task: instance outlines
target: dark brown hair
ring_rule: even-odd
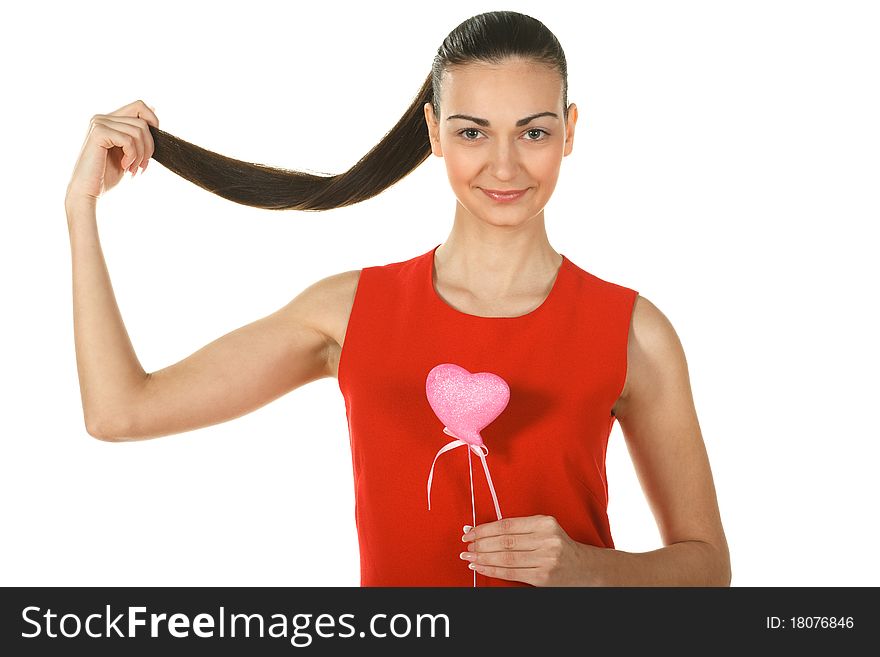
[[[428,158],[431,149],[423,107],[426,102],[432,103],[435,117],[440,117],[440,100],[441,82],[444,71],[473,62],[497,64],[509,58],[521,58],[544,64],[558,72],[562,80],[564,117],[567,121],[567,64],[561,45],[551,31],[537,19],[513,11],[494,11],[473,16],[460,24],[446,37],[437,52],[430,73],[402,117],[380,142],[345,173],[324,176],[236,160],[196,146],[158,128],[149,126],[156,145],[152,158],[173,172],[211,192],[234,202],[260,208],[282,210],[288,209],[317,211],[344,207],[373,197],[402,179]]]

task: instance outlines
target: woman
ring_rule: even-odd
[[[362,585],[505,586],[730,585],[730,563],[711,473],[692,398],[684,353],[668,318],[634,290],[597,278],[552,249],[546,234],[543,210],[555,188],[562,159],[572,151],[578,109],[567,101],[567,63],[556,37],[539,20],[514,12],[490,12],[469,18],[449,34],[439,49],[430,74],[407,112],[383,140],[345,174],[325,177],[236,161],[197,147],[160,130],[156,114],[142,100],[94,118],[67,191],[66,207],[73,254],[75,342],[86,426],[91,436],[110,441],[140,440],[187,431],[239,417],[313,380],[336,375],[345,401],[351,435]],[[97,237],[95,206],[102,193],[153,159],[206,189],[238,203],[272,209],[326,210],[370,199],[408,174],[432,154],[443,159],[458,204],[447,241],[410,260],[344,272],[316,282],[278,311],[217,339],[184,360],[156,372],[145,373],[134,352],[116,304]],[[439,363],[454,363],[470,372],[493,372],[509,383],[509,404],[484,431],[494,477],[485,477],[453,454],[437,461],[438,449],[448,440],[425,398],[425,374]],[[615,418],[619,422],[666,547],[643,554],[615,550],[606,512],[605,448]],[[423,498],[428,463],[433,478],[429,511]]]

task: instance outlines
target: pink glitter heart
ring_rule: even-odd
[[[454,364],[445,363],[434,366],[427,376],[426,392],[429,403],[437,416],[454,436],[471,445],[482,446],[483,442],[480,431],[492,422],[507,406],[510,395],[509,385],[500,377],[488,372],[471,373],[464,368]]]

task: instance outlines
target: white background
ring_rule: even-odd
[[[84,429],[72,332],[70,252],[62,199],[91,117],[140,98],[156,108],[163,130],[225,155],[265,164],[335,173],[351,167],[397,121],[426,77],[437,48],[450,30],[473,14],[496,9],[517,9],[541,19],[560,39],[570,64],[569,99],[580,107],[575,143],[545,215],[551,243],[579,266],[607,280],[637,289],[669,316],[686,350],[694,395],[731,551],[734,585],[880,585],[877,562],[878,430],[875,420],[878,363],[876,292],[880,117],[878,13],[872,2],[595,2],[291,3],[143,2],[12,3],[0,23],[3,70],[2,133],[2,410],[0,583],[7,585],[359,585],[351,463],[343,400],[335,379],[322,379],[232,422],[159,439],[125,444],[98,442]],[[431,159],[386,193],[353,207],[324,213],[273,212],[237,205],[200,189],[152,161],[144,176],[125,180],[98,203],[100,236],[120,309],[142,365],[150,372],[176,362],[221,335],[276,310],[314,281],[336,272],[408,259],[446,240],[455,204],[441,159]],[[608,450],[609,513],[617,549],[647,552],[663,545],[616,424]]]

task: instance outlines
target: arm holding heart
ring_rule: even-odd
[[[479,525],[463,536],[463,541],[467,541],[467,560],[474,564],[477,572],[490,577],[523,582],[536,586],[726,586],[730,584],[721,560],[714,546],[698,540],[683,541],[650,552],[634,553],[584,544],[572,540],[552,516],[537,515],[528,517],[514,517]]]
[[[616,413],[638,476],[658,526],[664,547],[649,552],[635,553],[583,544],[572,540],[552,516],[511,517],[478,526],[462,538],[475,556],[476,571],[491,577],[527,582],[537,586],[730,586],[731,576],[729,551],[721,520],[710,465],[694,407],[685,355],[677,335],[665,314],[641,295],[636,299],[629,336],[627,389],[619,401]]]

